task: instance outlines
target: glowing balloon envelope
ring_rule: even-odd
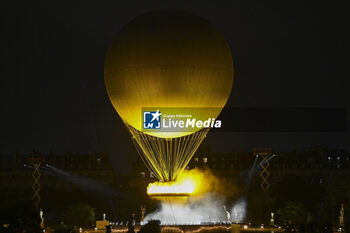
[[[105,85],[112,104],[129,129],[144,161],[149,168],[160,180],[174,180],[184,169],[209,130],[200,128],[191,132],[185,131],[171,132],[143,131],[143,108],[176,108],[199,109],[202,119],[216,118],[225,104],[230,94],[233,82],[233,63],[230,49],[222,35],[208,22],[195,14],[179,11],[160,11],[141,15],[133,20],[123,28],[113,41],[108,51],[105,62]]]

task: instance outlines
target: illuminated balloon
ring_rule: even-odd
[[[160,11],[141,15],[133,20],[123,28],[113,41],[106,56],[104,73],[106,89],[112,104],[129,129],[146,164],[159,179],[166,180],[174,180],[183,170],[206,135],[209,129],[201,129],[191,132],[142,132],[142,109],[146,107],[156,109],[162,107],[173,108],[186,108],[201,109],[201,116],[205,119],[217,117],[224,106],[230,94],[233,82],[233,63],[230,49],[222,35],[208,22],[195,14],[179,11]]]

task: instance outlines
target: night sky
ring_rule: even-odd
[[[235,65],[235,81],[227,106],[234,107],[345,107],[350,108],[349,67],[346,61],[349,57],[349,30],[348,7],[329,0],[326,5],[298,3],[294,1],[280,1],[274,4],[263,1],[165,1],[39,1],[33,4],[28,1],[8,3],[1,7],[1,141],[0,154],[29,153],[34,149],[46,154],[51,150],[57,154],[69,152],[78,153],[108,152],[118,172],[126,172],[138,155],[132,144],[129,134],[109,101],[104,85],[103,70],[104,60],[109,44],[121,28],[133,18],[144,12],[163,9],[176,9],[194,12],[208,20],[219,29],[230,45]],[[301,132],[297,133],[277,132],[243,132],[233,133],[211,133],[205,143],[211,145],[214,151],[250,150],[254,147],[270,147],[276,150],[308,149],[313,145],[350,149],[350,134],[346,132]]]

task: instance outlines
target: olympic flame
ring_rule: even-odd
[[[199,195],[205,192],[205,187],[204,183],[205,175],[204,173],[197,169],[191,170],[185,170],[177,180],[173,182],[155,182],[149,184],[147,190],[147,194],[151,196],[163,195],[182,196]]]

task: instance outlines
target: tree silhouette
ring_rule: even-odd
[[[64,222],[69,225],[74,225],[80,227],[91,227],[95,222],[95,209],[89,205],[85,203],[77,203],[72,205],[68,208],[68,209],[64,217]]]
[[[139,233],[161,233],[160,225],[160,221],[158,220],[150,220],[147,224],[140,229]]]
[[[41,220],[38,209],[29,201],[19,201],[18,203],[6,207],[1,209],[0,216],[1,221],[0,232],[18,233],[27,232],[38,233],[43,231],[40,226]],[[3,224],[9,224],[9,227],[3,228]]]

